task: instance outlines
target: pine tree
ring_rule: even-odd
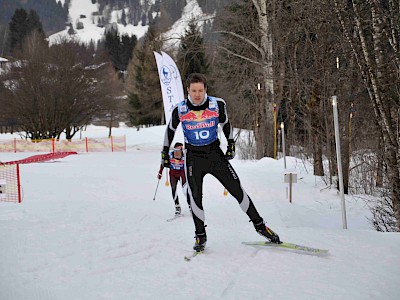
[[[110,57],[115,69],[118,70],[122,70],[122,65],[120,57],[120,36],[118,30],[111,28],[112,29],[106,31],[105,40],[105,48]]]
[[[130,60],[132,59],[133,51],[133,50],[137,43],[137,38],[135,35],[131,36],[125,34],[121,36],[120,49],[120,60],[123,67],[123,71],[126,71]]]
[[[178,55],[178,59],[183,78],[185,78],[192,73],[198,73],[207,74],[208,72],[209,66],[207,62],[202,34],[198,28],[194,19],[192,19],[185,31],[185,35],[182,37],[179,49]]]
[[[125,35],[121,37],[117,29],[111,29],[106,32],[105,44],[105,48],[110,57],[110,58],[113,63],[115,69],[122,72],[126,71],[129,62],[132,58],[132,52],[137,42],[137,38],[134,34],[133,36]]]
[[[125,26],[127,25],[127,21],[126,20],[127,18],[126,13],[124,8],[122,11],[121,20],[121,24]]]
[[[35,10],[31,10],[29,14],[23,9],[16,9],[16,10],[9,24],[10,35],[9,39],[10,39],[11,52],[21,49],[24,39],[31,34],[32,31],[36,30],[44,39],[45,37],[42,24],[38,15]]]
[[[17,49],[21,49],[23,40],[26,36],[29,29],[28,24],[28,15],[25,9],[16,9],[16,10],[9,24],[10,35],[9,40],[10,38],[10,43],[11,51],[13,51]]]
[[[159,80],[157,67],[153,52],[154,51],[160,51],[161,47],[161,43],[158,38],[158,33],[154,25],[150,25],[148,31],[144,37],[143,44],[138,44],[135,48],[133,54],[133,58],[129,66],[128,72],[129,80],[129,88],[130,92],[129,97],[129,102],[131,107],[130,116],[131,123],[134,125],[147,124],[151,124],[156,125],[161,124],[161,120],[163,116],[163,104]]]
[[[30,10],[28,17],[28,23],[29,33],[34,29],[38,31],[38,33],[45,37],[44,31],[43,28],[39,15],[37,14],[35,10]]]

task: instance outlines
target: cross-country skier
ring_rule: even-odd
[[[219,180],[232,196],[236,198],[241,208],[249,217],[258,233],[273,243],[280,243],[279,236],[266,226],[263,219],[257,211],[252,201],[242,187],[238,177],[228,160],[233,159],[235,155],[235,143],[233,139],[233,130],[229,120],[225,101],[220,98],[212,97],[207,95],[207,83],[204,74],[194,73],[187,78],[187,85],[188,97],[173,108],[171,119],[166,129],[162,154],[162,164],[168,165],[170,161],[168,151],[179,123],[181,122],[185,139],[186,159],[185,169],[188,183],[187,192],[195,227],[195,236],[196,240],[193,249],[199,252],[204,250],[207,239],[205,227],[205,216],[202,203],[202,191],[203,179],[206,174],[211,174]],[[219,146],[220,142],[217,135],[219,124],[221,126],[228,143],[225,155]]]
[[[170,180],[172,195],[175,205],[175,215],[181,215],[181,207],[179,201],[177,190],[177,185],[178,181],[181,181],[182,188],[185,195],[186,195],[186,178],[184,168],[184,164],[183,143],[177,142],[174,146],[173,150],[169,152],[169,164],[161,164],[157,177],[160,181],[164,167],[170,168],[169,174],[170,176]]]

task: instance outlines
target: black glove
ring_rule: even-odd
[[[161,153],[161,164],[164,168],[165,167],[169,168],[170,166],[170,160],[168,151],[164,150]]]
[[[235,156],[235,143],[233,139],[229,139],[228,142],[227,150],[225,156],[228,160],[230,160],[234,158]]]

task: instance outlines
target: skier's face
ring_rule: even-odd
[[[174,149],[174,157],[177,158],[181,158],[182,156],[182,149]]]
[[[207,88],[205,87],[203,83],[191,83],[187,90],[190,97],[194,104],[200,104],[203,100],[205,96]]]

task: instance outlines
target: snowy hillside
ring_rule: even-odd
[[[69,10],[69,21],[74,28],[75,34],[71,35],[68,33],[69,27],[62,31],[52,35],[49,38],[50,45],[64,39],[71,39],[88,44],[92,41],[96,42],[103,39],[105,27],[97,27],[98,21],[98,4],[93,4],[91,0],[71,0],[71,4]],[[117,24],[117,20],[122,16],[122,10],[119,11],[112,11],[110,23],[118,27],[118,32],[122,35],[126,34],[130,36],[135,35],[139,38],[145,34],[148,28],[149,27],[140,25],[134,26],[130,23],[125,26],[121,24]],[[78,30],[77,26],[78,22],[82,23],[83,28]]]
[[[210,15],[204,13],[196,0],[188,0],[186,5],[183,11],[182,16],[179,20],[177,20],[171,28],[163,34],[165,39],[164,46],[165,51],[172,51],[179,47],[180,39],[184,34],[186,29],[188,28],[188,24],[193,20],[197,23],[200,30],[202,30],[205,22],[211,22],[215,16],[215,14]]]
[[[75,33],[71,35],[67,32],[71,29],[68,27],[62,31],[52,35],[49,38],[50,44],[56,43],[63,39],[71,39],[88,44],[92,41],[96,42],[104,38],[104,27],[98,27],[98,18],[99,4],[93,4],[91,0],[71,0],[71,4],[69,10],[69,21],[72,25]],[[183,10],[181,18],[174,23],[170,28],[161,28],[165,32],[163,35],[165,39],[164,50],[174,51],[179,45],[179,38],[184,35],[185,30],[192,19],[196,21],[201,30],[206,22],[211,23],[216,14],[207,14],[203,12],[196,0],[188,0],[186,5]],[[110,12],[111,18],[110,25],[118,27],[118,32],[122,35],[126,34],[130,36],[135,35],[139,39],[146,33],[148,26],[143,26],[139,24],[135,26],[128,24],[124,26],[118,22],[122,14],[122,10],[114,11]],[[82,29],[76,27],[80,21]],[[153,0],[148,3],[153,4]],[[128,13],[128,8],[124,13]]]
[[[262,241],[232,196],[223,196],[223,188],[212,176],[206,176],[204,184],[204,203],[208,237],[207,252],[187,262],[182,258],[192,252],[194,226],[180,188],[178,188],[184,216],[172,222],[165,221],[175,213],[170,188],[165,186],[165,172],[153,202],[165,125],[139,130],[122,127],[113,130],[114,135],[127,135],[128,149],[127,153],[94,153],[73,155],[53,162],[21,165],[21,176],[24,198],[22,204],[0,203],[0,299],[14,300],[27,299],[33,300],[170,299],[305,299],[343,299],[354,300],[377,299],[394,300],[399,298],[400,233],[380,233],[372,230],[366,218],[369,212],[363,201],[354,197],[346,197],[348,230],[342,230],[340,200],[337,192],[326,188],[320,179],[304,171],[302,163],[293,158],[287,158],[288,167],[297,170],[299,181],[294,187],[292,205],[286,198],[287,185],[283,183],[283,161],[265,158],[259,161],[232,161],[243,186],[270,227],[278,233],[282,240],[317,247],[329,249],[330,255],[326,257],[309,256],[273,249],[263,249],[242,245],[242,241]],[[82,137],[104,137],[108,132],[106,128],[90,126]],[[0,161],[8,161],[30,156],[31,153],[0,153]],[[174,142],[183,140],[180,131]],[[0,138],[8,139],[13,136],[0,134]]]

